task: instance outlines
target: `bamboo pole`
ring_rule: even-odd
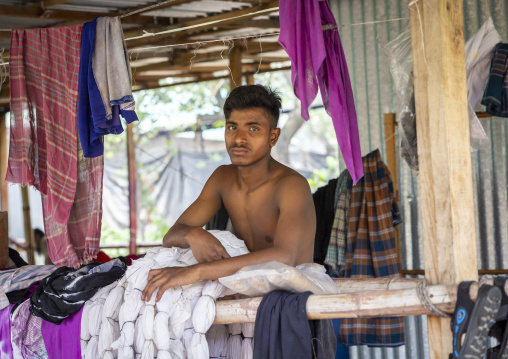
[[[5,119],[5,112],[0,113],[0,192],[1,202],[0,211],[8,211],[8,186],[5,180],[7,169],[8,154],[7,151],[7,133]]]
[[[35,264],[34,255],[34,250],[32,242],[32,229],[30,211],[29,196],[28,187],[24,186],[21,188],[23,208],[24,224],[26,245],[27,255],[28,264],[32,265]]]
[[[136,174],[135,147],[133,135],[133,131],[132,124],[127,124],[127,146],[128,168],[129,194],[129,211],[130,227],[130,231],[129,254],[137,254],[137,245],[136,241],[137,235],[137,199],[136,182],[137,178]]]
[[[242,85],[242,61],[241,63],[242,53],[243,49],[239,46],[235,46],[231,51],[229,60],[230,74],[230,85],[231,91],[237,87]]]
[[[419,182],[421,197],[422,227],[425,269],[425,276],[430,284],[456,283],[466,280],[477,280],[478,274],[471,157],[470,152],[468,110],[465,63],[463,8],[463,0],[427,0],[410,2],[410,17],[415,99],[418,139],[419,171]],[[446,358],[452,349],[452,337],[449,320],[432,316],[427,317],[430,359]]]
[[[4,211],[0,213],[0,269],[8,268],[9,261],[8,246],[9,248],[8,225],[8,212]]]
[[[251,73],[247,73],[245,76],[247,85],[254,85],[255,83],[254,79],[254,75]]]
[[[396,200],[398,203],[399,197],[399,182],[397,156],[396,131],[395,132],[396,122],[396,118],[394,113],[386,113],[384,116],[385,138],[386,150],[386,164],[390,172]],[[397,263],[399,274],[402,270],[402,266],[401,241],[400,226],[396,226],[394,229],[395,235],[395,240],[397,256]]]
[[[416,287],[405,289],[377,290],[367,290],[355,293],[348,293],[333,295],[310,295],[306,307],[309,319],[356,318],[397,317],[419,315],[427,315],[432,316],[431,312],[422,304],[418,296]],[[216,302],[216,313],[214,324],[251,323],[255,323],[257,309],[262,299],[261,297],[236,300],[220,300]],[[429,299],[436,307],[447,313],[453,313],[456,301],[457,285],[436,285],[425,288]],[[470,297],[474,302],[478,296],[479,283],[473,283],[470,288]],[[508,284],[504,290],[508,293]],[[492,284],[492,281],[486,283]]]

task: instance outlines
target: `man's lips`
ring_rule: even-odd
[[[233,154],[244,154],[248,152],[249,151],[245,148],[239,147],[234,147],[230,149]]]

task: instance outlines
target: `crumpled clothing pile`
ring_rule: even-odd
[[[141,300],[142,292],[147,284],[148,272],[152,269],[181,266],[187,266],[198,264],[190,248],[152,248],[145,257],[133,262],[122,279],[115,285],[102,288],[84,307],[81,334],[82,358],[133,358],[203,359],[211,357],[206,335],[215,318],[215,299],[233,293],[217,281],[201,281],[191,285],[172,288],[166,291],[159,302],[155,303],[156,291],[149,302]],[[222,244],[231,257],[249,253],[243,241],[226,231],[210,231]],[[234,341],[242,348],[243,340],[247,340],[245,346],[249,346],[249,340],[239,336]]]

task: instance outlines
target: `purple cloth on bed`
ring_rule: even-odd
[[[48,359],[81,359],[80,334],[82,313],[83,309],[71,315],[65,319],[60,325],[54,324],[48,321],[42,321],[41,330],[48,356]]]
[[[11,324],[10,313],[12,309],[13,305],[11,305],[1,310],[0,311],[0,358],[4,359],[13,359],[13,354],[11,342]]]
[[[307,0],[279,0],[280,30],[279,42],[284,48],[288,54],[292,64],[292,81],[295,94],[301,101],[301,114],[305,121],[309,119],[309,107],[315,98],[319,86],[326,111],[331,116],[340,148],[346,165],[355,184],[363,175],[363,170],[357,120],[352,90],[345,57],[342,47],[335,19],[327,1]]]

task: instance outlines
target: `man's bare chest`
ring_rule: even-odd
[[[273,246],[273,241],[279,217],[279,211],[276,200],[274,196],[274,192],[267,189],[255,191],[249,193],[245,192],[232,190],[225,196],[223,196],[223,201],[231,219],[236,235],[245,241],[248,247],[252,251],[267,248]]]

